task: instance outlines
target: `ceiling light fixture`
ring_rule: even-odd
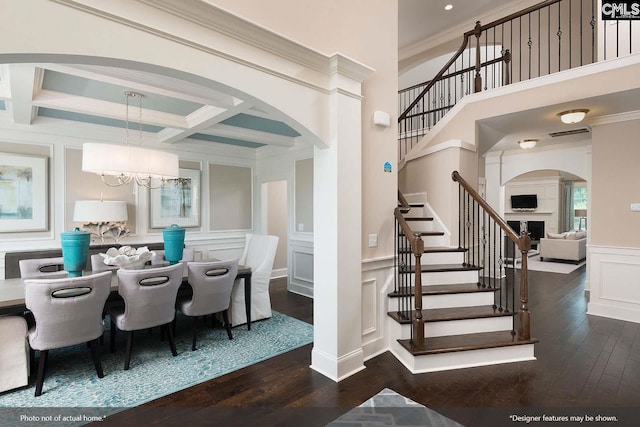
[[[573,109],[575,110],[570,110],[559,113],[558,114],[562,122],[568,124],[572,124],[577,123],[583,120],[586,115],[589,111],[588,109]]]
[[[453,5],[449,4],[448,4],[443,8],[447,11],[451,10],[453,9]]]
[[[156,186],[159,187],[164,180],[179,178],[179,160],[177,154],[142,147],[142,94],[125,91],[126,101],[125,145],[120,145],[104,143],[83,143],[82,171],[99,174],[103,182],[108,185],[115,187],[127,184],[134,181],[140,186],[154,189],[153,180],[162,181]],[[139,146],[130,146],[129,137],[129,98],[137,98],[139,102],[138,126]],[[110,182],[106,181],[107,176],[115,177],[117,182]]]
[[[525,140],[518,141],[520,148],[525,149],[531,149],[535,147],[538,141],[538,139],[523,139]]]

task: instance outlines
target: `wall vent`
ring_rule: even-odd
[[[585,133],[589,133],[589,129],[587,128],[581,128],[577,129],[569,130],[565,131],[553,132],[548,134],[552,137],[558,137],[572,135]]]

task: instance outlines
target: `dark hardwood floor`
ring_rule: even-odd
[[[498,365],[416,375],[412,375],[388,351],[366,362],[366,369],[338,383],[332,381],[310,369],[310,345],[109,417],[99,425],[117,426],[214,425],[243,426],[320,426],[326,424],[386,387],[390,388],[467,426],[509,426],[526,423],[524,418],[515,419],[511,416],[590,416],[594,419],[587,425],[604,425],[596,416],[617,417],[614,426],[640,426],[640,325],[632,323],[586,315],[586,298],[584,294],[585,266],[569,275],[530,271],[530,310],[532,314],[532,335],[540,340],[536,347],[536,361]],[[312,300],[287,292],[282,279],[271,282],[273,309],[308,322],[312,321]],[[531,425],[559,424],[540,420]],[[321,314],[315,320],[322,321]]]

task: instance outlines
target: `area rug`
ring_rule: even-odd
[[[336,427],[347,426],[352,427],[369,426],[373,427],[380,426],[398,426],[409,427],[413,426],[432,427],[465,427],[460,424],[412,400],[405,397],[390,389],[386,388],[359,406],[351,410],[332,422],[327,426]]]
[[[172,357],[166,340],[161,342],[159,329],[155,328],[150,336],[145,330],[135,334],[130,370],[123,371],[126,342],[125,334],[121,333],[117,335],[115,354],[109,354],[109,334],[105,333],[105,342],[101,348],[101,358],[105,375],[101,380],[97,378],[88,348],[85,344],[50,351],[43,391],[41,397],[34,397],[34,385],[0,394],[0,426],[29,425],[24,417],[38,413],[41,426],[42,416],[66,414],[104,416],[147,402],[311,343],[313,339],[313,326],[275,311],[271,318],[253,323],[250,332],[243,326],[232,328],[233,340],[228,339],[225,329],[220,324],[212,329],[209,322],[203,324],[198,333],[197,351],[191,352],[191,320],[178,314],[176,341],[178,356]],[[52,408],[87,408],[87,411],[57,411]],[[70,422],[63,425],[80,425],[88,421],[81,418]],[[47,409],[33,412],[36,407]]]
[[[566,274],[570,273],[574,271],[584,265],[585,265],[585,260],[578,264],[574,264],[569,262],[565,262],[552,260],[546,261],[540,261],[540,256],[536,256],[528,259],[528,270],[547,272]],[[515,268],[520,268],[519,263]]]

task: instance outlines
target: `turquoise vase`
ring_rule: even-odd
[[[85,267],[88,256],[88,251],[90,244],[90,233],[80,230],[76,227],[73,231],[61,233],[61,240],[64,268],[68,273],[69,277],[77,277],[82,276],[82,273]]]
[[[165,259],[171,265],[178,263],[183,258],[183,252],[185,236],[185,229],[175,224],[163,229],[163,239],[164,243]]]

